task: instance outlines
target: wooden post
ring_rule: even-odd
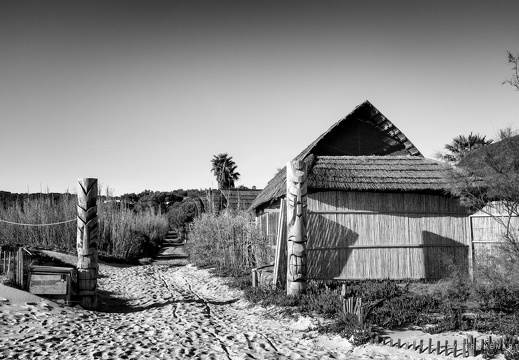
[[[285,284],[285,274],[287,273],[286,268],[284,272],[283,271],[286,265],[286,202],[287,201],[281,199],[276,240],[276,248],[275,261],[273,281],[274,281],[274,286],[277,287],[278,283]]]
[[[475,342],[473,337],[474,336],[469,334],[468,337],[468,356],[475,356]]]
[[[293,296],[302,294],[306,292],[307,282],[307,256],[306,252],[307,232],[307,164],[303,161],[292,161],[287,164],[287,231],[288,235],[287,250],[287,295]]]
[[[78,195],[77,222],[77,242],[78,262],[77,266],[80,304],[84,309],[93,309],[97,307],[97,288],[98,266],[98,254],[97,250],[98,236],[98,226],[97,207],[96,205],[98,192],[97,179],[89,178],[78,179],[78,184],[77,191]]]
[[[468,253],[469,279],[474,282],[474,240],[473,225],[472,216],[468,216],[467,218],[468,226],[468,236],[469,242]]]
[[[12,253],[13,252],[9,251],[8,256],[8,261],[7,274],[10,274],[11,268],[11,261]]]
[[[17,257],[17,282],[23,290],[24,286],[24,257],[23,248],[19,248],[18,250]]]

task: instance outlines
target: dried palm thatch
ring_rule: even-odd
[[[380,157],[393,156],[410,156],[418,158],[423,158],[421,154],[411,141],[390,121],[368,101],[366,101],[353,110],[350,114],[336,123],[321,135],[299,154],[293,160],[304,160],[310,163],[314,161],[311,154],[320,158],[341,156],[345,157],[376,156]],[[285,177],[286,169],[283,169],[270,181],[248,209],[250,211],[254,210],[263,204],[268,203],[284,195],[286,186]],[[388,190],[392,188],[403,190],[413,188],[418,189],[420,185],[411,185],[413,175],[409,173],[408,180],[410,184],[407,188],[402,185],[391,185],[387,182],[383,187],[380,183],[379,190]],[[357,190],[375,190],[377,186],[374,180],[366,180],[368,176],[363,176],[365,185],[358,185]],[[332,186],[335,182],[342,183],[338,178],[324,180],[324,174],[316,169],[319,181]],[[332,175],[332,168],[325,175]],[[401,165],[403,169],[411,163]],[[434,185],[434,190],[438,190],[438,186]],[[345,189],[342,184],[338,189]],[[422,165],[420,172],[425,171]],[[415,174],[418,179],[422,175]],[[378,172],[384,172],[381,167]],[[337,170],[341,172],[348,172],[345,170]],[[372,182],[371,187],[366,184]],[[423,186],[429,190],[427,184]],[[324,188],[322,185],[317,188]],[[313,182],[317,184],[318,180]]]
[[[238,210],[245,210],[249,208],[257,196],[262,190],[260,189],[227,189],[225,190],[220,190],[222,194],[225,199],[227,209]]]
[[[437,161],[415,156],[362,156],[358,157],[348,156],[318,156],[308,158],[314,162],[309,178],[309,186],[314,189],[326,189],[360,191],[399,191],[420,192],[425,191],[442,192],[448,187],[446,175],[453,171],[450,167]]]
[[[437,161],[415,156],[318,156],[310,155],[305,159],[309,164],[308,187],[311,192],[322,190],[366,191],[421,192],[444,193],[448,191],[450,174],[454,171],[450,166]],[[284,174],[280,173],[269,183],[267,187],[258,197],[251,207],[251,210],[286,194],[286,180]]]

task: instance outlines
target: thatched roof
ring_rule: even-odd
[[[412,156],[423,159],[422,155],[410,140],[390,121],[368,101],[365,101],[344,118],[337,122],[302,151],[292,160],[302,160],[314,155],[321,158],[339,156],[351,157],[360,156]],[[276,199],[285,194],[286,180],[286,168],[283,168],[267,185],[254,201],[249,210],[253,210],[260,205]]]
[[[415,156],[362,156],[358,157],[344,156],[320,156],[315,158],[314,163],[309,171],[308,186],[312,189],[326,189],[360,191],[410,191],[414,192],[429,191],[444,191],[447,187],[447,175],[452,172],[452,168],[445,164],[437,161]]]
[[[315,156],[311,155],[304,160],[308,163],[308,188],[310,193],[321,190],[370,191],[427,192],[443,193],[449,190],[448,179],[453,170],[450,166],[437,161],[416,156]],[[286,194],[286,173],[280,172],[268,185],[266,189],[261,193],[249,209],[252,210],[262,205],[278,198]]]
[[[237,210],[247,210],[251,205],[258,195],[263,190],[259,189],[229,189],[225,190],[220,190],[227,203],[227,208]]]
[[[200,200],[203,205],[203,212],[214,212],[218,213],[220,211],[224,208],[224,200],[222,195],[219,190],[214,190],[210,189],[205,191],[205,194],[200,194],[199,197]]]
[[[365,101],[344,118],[340,120],[332,126],[315,140],[305,149],[293,159],[303,159],[310,154],[335,156],[340,155],[351,156],[374,155],[405,155],[422,156],[420,152],[408,138],[388,119],[368,101]]]

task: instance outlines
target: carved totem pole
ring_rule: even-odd
[[[78,262],[77,267],[80,304],[84,309],[93,309],[97,307],[97,289],[98,267],[98,254],[97,250],[98,238],[98,226],[97,207],[96,205],[98,192],[97,179],[88,178],[78,179],[77,191],[78,195],[77,222],[77,242]]]
[[[307,164],[303,161],[292,161],[287,164],[287,231],[288,235],[287,250],[287,295],[296,295],[305,293],[307,285],[307,256],[306,252],[307,232]]]

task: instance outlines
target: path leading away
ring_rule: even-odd
[[[187,265],[189,256],[185,249],[185,242],[179,237],[177,232],[170,230],[167,234],[162,244],[162,245],[154,259],[156,264],[171,265]]]
[[[0,338],[0,359],[209,359],[417,359],[419,355],[410,351],[371,346],[352,351],[346,340],[318,335],[316,331],[307,331],[312,322],[309,318],[292,319],[283,318],[277,308],[267,309],[249,304],[243,299],[240,291],[228,288],[221,279],[193,266],[150,265],[125,267],[102,264],[100,268],[99,289],[99,311],[87,311],[79,307],[71,308],[43,299],[15,302],[0,298]]]

